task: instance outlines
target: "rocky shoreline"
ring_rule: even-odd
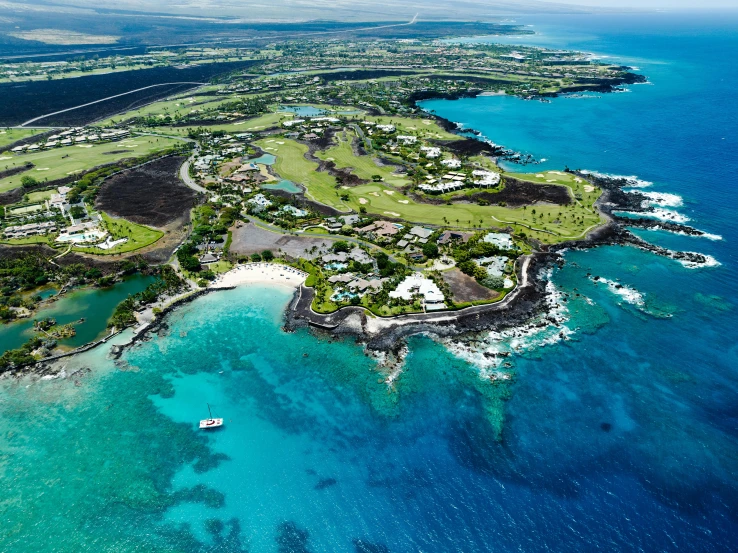
[[[630,246],[681,262],[687,267],[710,266],[715,261],[701,253],[674,251],[649,243],[629,231],[626,227],[659,228],[695,235],[703,235],[702,231],[683,225],[646,219],[634,219],[615,216],[614,211],[648,212],[647,197],[636,191],[623,191],[634,185],[634,180],[623,177],[610,177],[577,171],[570,171],[602,188],[603,194],[595,205],[607,219],[606,223],[590,232],[582,239],[545,247],[525,258],[518,268],[518,287],[501,302],[452,311],[404,315],[386,319],[369,316],[359,307],[347,307],[326,315],[316,313],[311,308],[314,291],[303,286],[290,304],[285,317],[285,330],[290,331],[306,326],[323,335],[352,337],[365,344],[367,352],[376,356],[390,369],[401,362],[407,338],[414,335],[430,335],[437,339],[452,338],[460,342],[476,340],[476,335],[481,331],[496,332],[530,325],[536,319],[538,327],[556,323],[547,315],[553,305],[548,301],[547,276],[554,265],[563,265],[563,252],[569,249],[587,249],[608,245]]]
[[[351,338],[365,345],[367,354],[376,357],[386,373],[389,383],[400,368],[407,351],[407,339],[416,335],[427,335],[439,340],[452,339],[462,344],[475,342],[481,332],[515,332],[517,328],[558,326],[553,313],[555,302],[549,301],[551,293],[548,288],[550,271],[553,267],[564,263],[563,252],[569,249],[587,249],[607,245],[627,245],[682,262],[687,266],[702,266],[711,265],[708,256],[693,252],[677,252],[649,243],[630,232],[625,226],[647,227],[653,224],[691,233],[702,232],[687,226],[642,219],[623,218],[612,215],[613,211],[636,209],[646,210],[643,203],[645,195],[622,190],[634,185],[631,179],[620,177],[593,176],[583,172],[575,172],[604,190],[596,205],[609,221],[593,230],[582,239],[549,246],[519,259],[517,267],[518,286],[501,302],[465,308],[457,311],[444,311],[403,315],[384,319],[368,313],[360,307],[344,307],[331,314],[319,314],[311,309],[315,291],[303,285],[297,290],[285,313],[283,330],[289,332],[305,327],[320,335],[331,338]],[[168,330],[167,316],[181,305],[218,289],[205,289],[191,294],[166,308],[154,322],[126,345],[113,347],[112,355],[118,358],[124,349]]]

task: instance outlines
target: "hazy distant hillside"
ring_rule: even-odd
[[[244,44],[248,42],[292,39],[301,37],[351,34],[364,38],[433,38],[437,37],[519,33],[510,20],[517,14],[537,12],[542,13],[581,12],[583,7],[532,0],[517,2],[506,0],[311,0],[115,0],[28,0],[0,0],[0,58],[17,60],[30,56],[108,51],[110,47],[127,49],[148,46],[184,44],[222,44],[235,41]]]
[[[446,19],[450,17],[474,20],[497,16],[536,12],[543,13],[578,12],[590,9],[577,6],[532,0],[517,1],[505,0],[407,0],[402,2],[394,0],[183,0],[115,0],[35,0],[30,3],[19,3],[25,10],[44,9],[55,10],[66,7],[81,8],[96,11],[103,10],[144,12],[181,16],[246,18],[250,21],[302,21],[316,19],[366,21],[408,19],[419,13],[424,19]],[[0,8],[7,4],[0,1]]]

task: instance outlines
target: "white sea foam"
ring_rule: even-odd
[[[655,208],[651,211],[645,212],[641,212],[619,211],[614,213],[621,214],[630,215],[638,217],[653,218],[664,221],[678,223],[687,223],[690,219],[688,217],[675,211],[662,208]]]
[[[462,359],[479,368],[481,378],[497,380],[505,380],[511,377],[502,365],[508,357],[515,353],[533,350],[565,339],[575,332],[563,324],[571,318],[560,293],[550,279],[552,272],[548,271],[546,289],[546,302],[549,309],[546,314],[535,318],[529,322],[520,326],[499,331],[490,331],[472,344],[451,338],[442,340],[447,349],[458,358]]]
[[[658,225],[651,227],[645,228],[642,230],[668,232],[674,234],[682,236],[704,238],[714,241],[718,241],[723,240],[723,237],[720,235],[699,231],[703,234],[691,234],[684,231],[680,231],[669,228],[664,228]]]
[[[582,174],[588,174],[596,177],[614,179],[621,179],[626,181],[627,187],[636,188],[643,188],[651,186],[653,183],[639,178],[633,175],[622,175],[610,174],[587,170],[582,170]]]
[[[644,294],[633,288],[608,279],[602,278],[596,280],[592,278],[592,282],[600,282],[605,284],[612,293],[620,297],[625,302],[642,308],[645,304]]]
[[[718,261],[713,256],[702,254],[698,255],[703,255],[707,260],[703,263],[696,263],[688,260],[680,259],[676,260],[685,267],[691,269],[703,268],[708,267],[716,267],[722,264]],[[689,253],[698,253],[696,252],[686,252]]]
[[[682,197],[676,194],[659,192],[639,192],[647,198],[650,205],[657,205],[667,207],[679,207],[683,205],[683,201]]]

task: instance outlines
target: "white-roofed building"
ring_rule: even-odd
[[[490,243],[501,249],[512,249],[514,246],[512,238],[509,234],[503,233],[499,233],[489,232],[483,239],[484,242]]]
[[[443,294],[434,281],[425,277],[420,273],[414,273],[403,280],[394,291],[390,292],[389,296],[393,298],[401,298],[407,301],[411,301],[416,296],[422,296],[426,310],[433,310],[442,309],[445,307]]]
[[[495,172],[480,170],[475,170],[471,173],[474,178],[474,184],[481,187],[487,187],[496,186],[500,181],[500,175]]]
[[[398,142],[402,142],[406,145],[412,145],[416,143],[417,143],[417,137],[409,135],[399,135],[395,138],[397,138]]]

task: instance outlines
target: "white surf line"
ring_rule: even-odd
[[[50,117],[54,115],[60,114],[92,105],[134,93],[156,87],[175,85],[182,85],[186,84],[203,86],[209,83],[193,82],[171,82],[169,83],[164,83],[156,84],[104,98],[70,108],[46,114],[27,121],[18,126],[18,128],[24,127],[36,121]]]

